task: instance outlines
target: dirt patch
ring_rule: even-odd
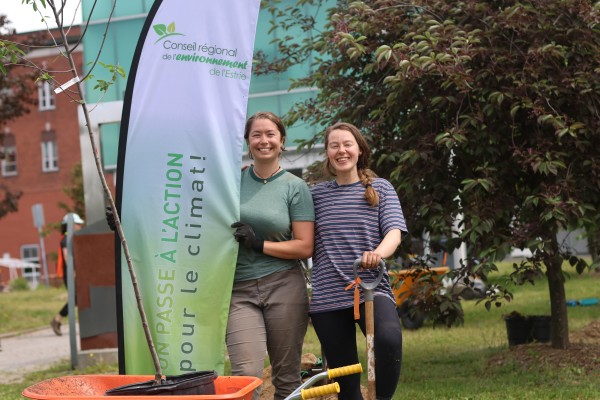
[[[567,350],[553,349],[549,343],[536,343],[514,346],[507,352],[497,355],[490,360],[490,365],[504,365],[510,362],[516,362],[525,368],[542,367],[562,368],[569,367],[581,368],[587,372],[600,373],[600,319],[577,331],[570,333],[569,337],[571,344]]]

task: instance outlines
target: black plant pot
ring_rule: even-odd
[[[534,342],[549,342],[551,338],[551,316],[540,315],[528,316],[513,313],[504,317],[506,325],[509,347]]]
[[[215,395],[216,392],[214,382],[218,375],[213,371],[199,371],[176,376],[166,376],[164,382],[159,385],[153,380],[121,386],[106,391],[105,396],[140,396],[201,395]]]
[[[532,340],[543,343],[551,341],[551,316],[539,315],[537,316],[530,316],[529,319],[531,324],[531,328]]]
[[[529,320],[526,316],[516,315],[505,316],[505,321],[509,346],[510,347],[517,345],[529,343],[532,341],[531,324]]]

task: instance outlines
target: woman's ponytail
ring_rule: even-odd
[[[365,188],[364,196],[369,205],[374,207],[379,204],[379,196],[376,190],[372,187],[372,183],[377,176],[372,170],[367,168],[365,169],[361,169],[358,171],[361,182]]]

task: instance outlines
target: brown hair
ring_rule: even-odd
[[[266,119],[274,123],[281,135],[282,139],[282,143],[281,150],[286,151],[284,146],[286,137],[286,132],[285,127],[282,121],[278,116],[271,112],[267,111],[260,111],[257,112],[247,119],[245,126],[244,133],[244,139],[248,142],[251,127],[254,121],[260,119]],[[249,153],[250,158],[252,158],[250,151]]]
[[[357,171],[360,179],[365,189],[364,196],[370,206],[377,206],[379,203],[379,197],[377,192],[373,189],[372,184],[373,180],[378,176],[369,168],[370,162],[370,157],[371,153],[368,144],[366,140],[357,127],[349,123],[342,122],[338,122],[326,129],[324,138],[325,146],[327,150],[330,133],[335,130],[342,130],[350,132],[353,136],[357,143],[361,154],[358,156],[357,167]],[[324,174],[331,176],[335,176],[336,174],[334,169],[327,158],[324,164]]]

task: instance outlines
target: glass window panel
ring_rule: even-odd
[[[42,158],[42,172],[49,172],[58,171],[58,151],[57,144],[55,140],[47,140],[41,142]]]
[[[117,164],[119,139],[120,127],[120,123],[108,123],[106,124],[100,124],[100,130],[101,134],[100,137],[102,161],[105,170],[112,170],[116,169]]]
[[[38,84],[38,102],[39,110],[42,111],[55,109],[55,98],[54,93],[51,86],[49,82],[45,81]]]
[[[14,134],[7,133],[2,136],[3,144],[0,148],[0,152],[3,156],[1,162],[1,168],[2,176],[13,176],[17,174],[16,144]]]
[[[115,82],[106,93],[93,89],[99,79],[110,81],[112,78],[109,71],[99,65],[96,65],[93,72],[94,78],[86,82],[86,98],[89,103],[123,100],[128,77],[131,69],[132,59],[144,21],[143,17],[129,20],[117,21],[112,22],[111,27],[107,34],[107,38],[102,49],[102,59],[109,63],[117,64],[123,68],[127,75],[125,79],[119,76]],[[92,25],[89,29],[89,34],[84,37],[84,45],[86,50],[84,53],[84,65],[87,73],[100,48],[101,41],[94,39],[96,37],[103,37],[105,28],[105,25]],[[126,41],[121,38],[128,38]]]
[[[21,248],[21,258],[22,260],[36,264],[39,264],[39,255],[38,245],[22,245]],[[22,272],[22,276],[28,280],[29,282],[37,284],[40,279],[40,269],[38,265],[37,267],[33,268],[24,268]]]
[[[39,262],[38,249],[38,245],[23,245],[21,248],[21,258],[25,261],[37,263]]]
[[[117,2],[113,15],[113,18],[148,13],[152,5],[153,1],[151,0],[138,0],[136,1],[127,1]],[[87,16],[93,7],[93,13],[91,16],[91,21],[105,20],[110,17],[113,6],[113,1],[83,0],[82,5],[83,15]]]

